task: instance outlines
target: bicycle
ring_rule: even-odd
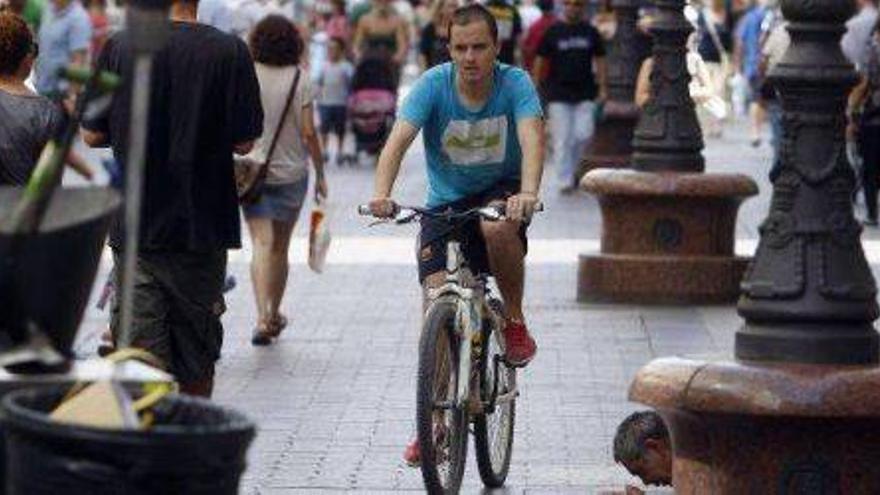
[[[460,241],[450,240],[447,244],[446,278],[442,286],[427,289],[427,305],[419,349],[416,420],[421,453],[421,470],[426,490],[432,494],[453,494],[459,491],[464,474],[468,443],[468,425],[472,422],[478,468],[483,484],[491,488],[501,487],[507,479],[511,458],[515,425],[516,369],[505,362],[504,343],[501,333],[504,323],[504,306],[486,274],[473,274],[466,265]],[[456,239],[459,230],[465,222],[478,218],[493,221],[505,220],[503,206],[488,206],[460,212],[435,212],[418,207],[400,206],[393,223],[400,225],[411,223],[423,217],[439,218],[448,221],[454,230],[449,239]],[[359,206],[359,214],[366,216],[371,215],[369,207]]]

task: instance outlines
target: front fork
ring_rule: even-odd
[[[456,400],[456,405],[460,407],[467,406],[471,401],[472,366],[474,365],[473,354],[475,345],[482,349],[482,333],[481,329],[482,321],[481,309],[478,304],[474,304],[468,300],[460,300],[458,311],[458,328],[461,329],[459,349],[459,364]]]
[[[479,406],[481,400],[471,400],[471,383],[474,360],[473,355],[475,343],[481,351],[484,347],[482,341],[482,324],[483,310],[482,305],[477,301],[482,301],[483,295],[482,290],[467,286],[467,280],[463,280],[461,247],[459,243],[454,241],[447,244],[447,259],[446,280],[444,286],[429,291],[429,298],[435,300],[447,296],[454,297],[456,302],[456,325],[459,342],[459,358],[455,400],[455,407]]]

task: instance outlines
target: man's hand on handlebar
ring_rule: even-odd
[[[506,218],[510,221],[529,221],[537,208],[539,201],[536,194],[531,193],[521,192],[521,193],[508,197],[506,209]]]
[[[374,217],[379,218],[386,219],[395,217],[399,213],[400,208],[391,198],[375,198],[370,201],[368,205],[370,212]]]

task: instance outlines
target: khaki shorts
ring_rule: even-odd
[[[220,318],[226,309],[223,294],[227,257],[224,250],[208,253],[168,252],[145,252],[138,256],[135,280],[131,342],[133,346],[147,350],[163,361],[170,372],[183,384],[213,378],[215,362],[219,359],[223,338],[223,330]],[[120,321],[118,296],[111,310],[111,330],[114,340],[118,339]],[[122,266],[121,253],[113,253],[118,268]],[[116,287],[122,287],[117,274]]]

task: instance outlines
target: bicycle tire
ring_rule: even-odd
[[[474,418],[474,429],[475,451],[479,473],[484,485],[490,488],[497,488],[503,486],[508,476],[512,453],[516,413],[516,400],[503,404],[497,404],[491,414],[482,413]],[[493,321],[490,317],[483,329],[484,352],[479,364],[481,380],[483,380],[483,399],[488,401],[492,385],[492,365],[495,355],[503,352],[500,345],[500,332],[492,331]],[[515,383],[516,370],[500,364],[498,373],[503,373],[507,379],[499,381],[499,395],[504,393],[504,387]],[[490,300],[489,305],[491,309],[499,314],[504,314],[500,301]],[[492,428],[495,423],[501,424],[496,428]]]
[[[446,409],[443,413],[445,436],[438,452],[437,444],[438,430],[435,426],[436,411],[435,406],[438,385],[442,387],[438,380],[448,380],[443,401],[454,400],[458,373],[459,350],[454,328],[456,321],[456,306],[452,301],[433,304],[426,318],[421,338],[417,391],[417,432],[421,453],[421,471],[426,491],[430,494],[455,494],[459,491],[464,474],[468,440],[468,412],[461,407]],[[442,359],[441,351],[445,351],[446,359]],[[446,369],[437,365],[445,363]]]

